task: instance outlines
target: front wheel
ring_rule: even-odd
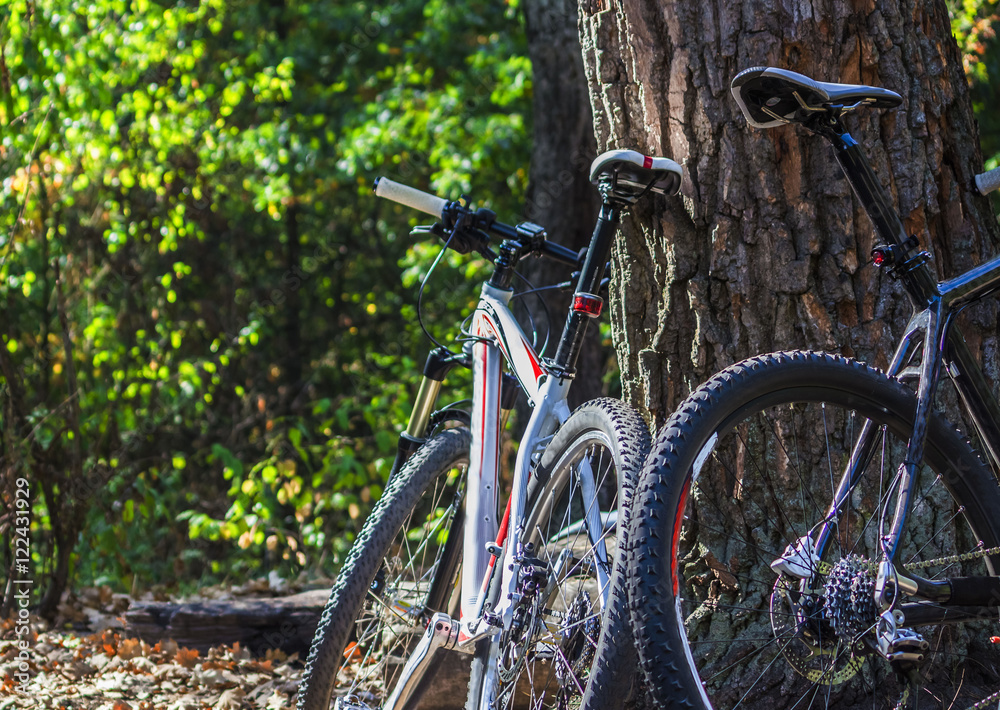
[[[490,710],[520,708],[578,708],[589,680],[602,628],[615,606],[610,584],[619,550],[624,547],[622,520],[649,443],[649,433],[637,412],[620,402],[603,398],[581,406],[562,425],[543,453],[529,496],[529,514],[524,524],[525,555],[534,561],[522,567],[521,597],[513,612],[513,625],[479,647],[471,672],[469,707]],[[622,599],[616,613],[626,614]]]
[[[896,477],[913,425],[916,397],[907,387],[864,364],[831,355],[795,352],[755,357],[726,369],[696,390],[670,419],[654,445],[637,490],[630,571],[629,604],[643,668],[659,707],[730,708],[804,708],[987,707],[996,708],[1000,677],[996,613],[979,623],[909,625],[930,644],[918,672],[902,680],[879,651],[875,577],[882,555],[881,536],[891,521],[896,502]],[[930,422],[924,457],[897,559],[914,573],[929,579],[992,575],[998,568],[1000,492],[997,483],[965,440],[938,414]],[[833,522],[832,533],[811,573],[803,580],[771,569],[789,545],[808,536],[815,540],[865,422],[871,432],[860,478]],[[914,608],[902,594],[895,609]]]
[[[298,701],[298,710],[328,710],[335,695],[344,700],[347,707],[379,707],[392,692],[403,667],[433,612],[448,611],[450,593],[460,560],[462,532],[460,520],[471,433],[465,428],[447,430],[427,441],[392,478],[353,545],[321,617],[307,661]]]

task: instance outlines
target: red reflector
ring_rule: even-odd
[[[643,167],[647,169],[653,168],[652,167],[653,163],[653,159],[651,157],[645,156],[644,155],[644,160]]]
[[[603,300],[596,295],[584,293],[575,294],[573,306],[574,311],[583,313],[589,316],[594,317],[599,316],[602,310]]]
[[[995,644],[1000,643],[1000,636],[994,636],[990,638],[991,642]]]
[[[880,251],[874,251],[872,254],[872,261],[875,266],[881,266],[885,261],[885,254]]]

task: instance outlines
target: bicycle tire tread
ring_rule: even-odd
[[[739,407],[723,404],[733,396],[746,407],[771,390],[788,389],[816,377],[816,372],[822,369],[865,396],[885,396],[887,411],[906,417],[906,407],[915,404],[913,392],[885,374],[851,358],[815,352],[789,351],[754,357],[723,370],[697,389],[669,419],[654,443],[637,488],[630,537],[628,580],[628,612],[636,634],[639,662],[656,708],[712,708],[702,693],[700,681],[690,664],[677,615],[670,571],[673,522],[689,464],[693,460],[692,446],[700,447],[704,433]],[[1000,510],[1000,487],[970,443],[940,413],[935,413],[929,425],[925,458],[945,467],[952,460],[953,479],[945,484],[961,491],[952,497],[961,503],[974,501],[976,510]],[[993,518],[977,514],[982,536],[1000,541],[1000,525]]]
[[[612,577],[610,595],[610,606],[599,639],[594,661],[582,701],[580,709],[618,708],[637,710],[646,704],[646,692],[642,683],[636,684],[637,655],[627,603],[628,598],[626,585],[628,536],[635,492],[641,470],[651,446],[651,437],[645,424],[633,409],[615,400],[606,400],[612,403],[605,408],[616,429],[627,433],[619,441],[623,461],[622,502],[618,509],[624,513],[618,527],[619,549],[626,552],[618,555]]]
[[[355,540],[333,587],[318,624],[307,660],[298,699],[297,710],[329,710],[337,673],[341,665],[342,653],[366,593],[382,561],[386,549],[407,515],[433,480],[470,449],[471,434],[467,428],[455,428],[440,433],[421,446],[391,480]]]
[[[548,466],[554,464],[579,436],[595,429],[614,432],[614,443],[618,460],[620,509],[627,516],[640,470],[650,446],[651,438],[645,423],[635,410],[621,401],[610,398],[599,398],[585,403],[576,409],[555,434],[543,453],[539,468],[544,470]],[[603,628],[581,707],[596,707],[623,685],[629,689],[635,676],[634,644],[622,635],[629,632],[625,596],[612,589],[613,601],[612,607],[617,610],[615,625],[618,635],[605,638],[610,633]],[[470,677],[467,710],[477,710],[482,692],[481,685],[485,662],[489,649],[489,639],[483,639],[477,648]],[[533,479],[534,486],[529,491],[528,511],[533,511],[536,503],[547,489],[548,480]],[[615,648],[631,654],[631,664],[614,660],[609,650]],[[616,642],[604,650],[608,658],[598,665],[603,643],[607,646],[612,637]],[[618,526],[618,536],[624,535],[625,529],[620,518]],[[622,559],[619,554],[614,574],[618,574]],[[623,682],[620,671],[627,668],[627,677]],[[619,537],[619,549],[625,549],[623,540]],[[621,707],[620,695],[613,707]],[[595,679],[595,668],[600,677]]]

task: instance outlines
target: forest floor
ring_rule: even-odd
[[[273,710],[293,708],[304,665],[298,655],[287,656],[282,651],[269,651],[264,657],[254,657],[238,644],[215,647],[203,654],[167,640],[152,644],[124,636],[121,613],[130,601],[123,595],[112,595],[108,589],[82,591],[60,607],[60,618],[54,625],[32,618],[29,648],[21,653],[13,619],[0,622],[0,710]]]

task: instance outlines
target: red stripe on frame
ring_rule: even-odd
[[[541,365],[534,354],[530,345],[526,340],[522,338],[522,342],[532,368],[536,383],[545,372]]]
[[[508,499],[505,512],[503,516],[502,521],[496,540],[496,544],[502,547],[505,542],[508,532],[512,497]],[[498,558],[491,556],[489,561],[487,573],[484,578],[482,586],[482,592],[486,591],[490,577],[489,570],[493,568]]]

